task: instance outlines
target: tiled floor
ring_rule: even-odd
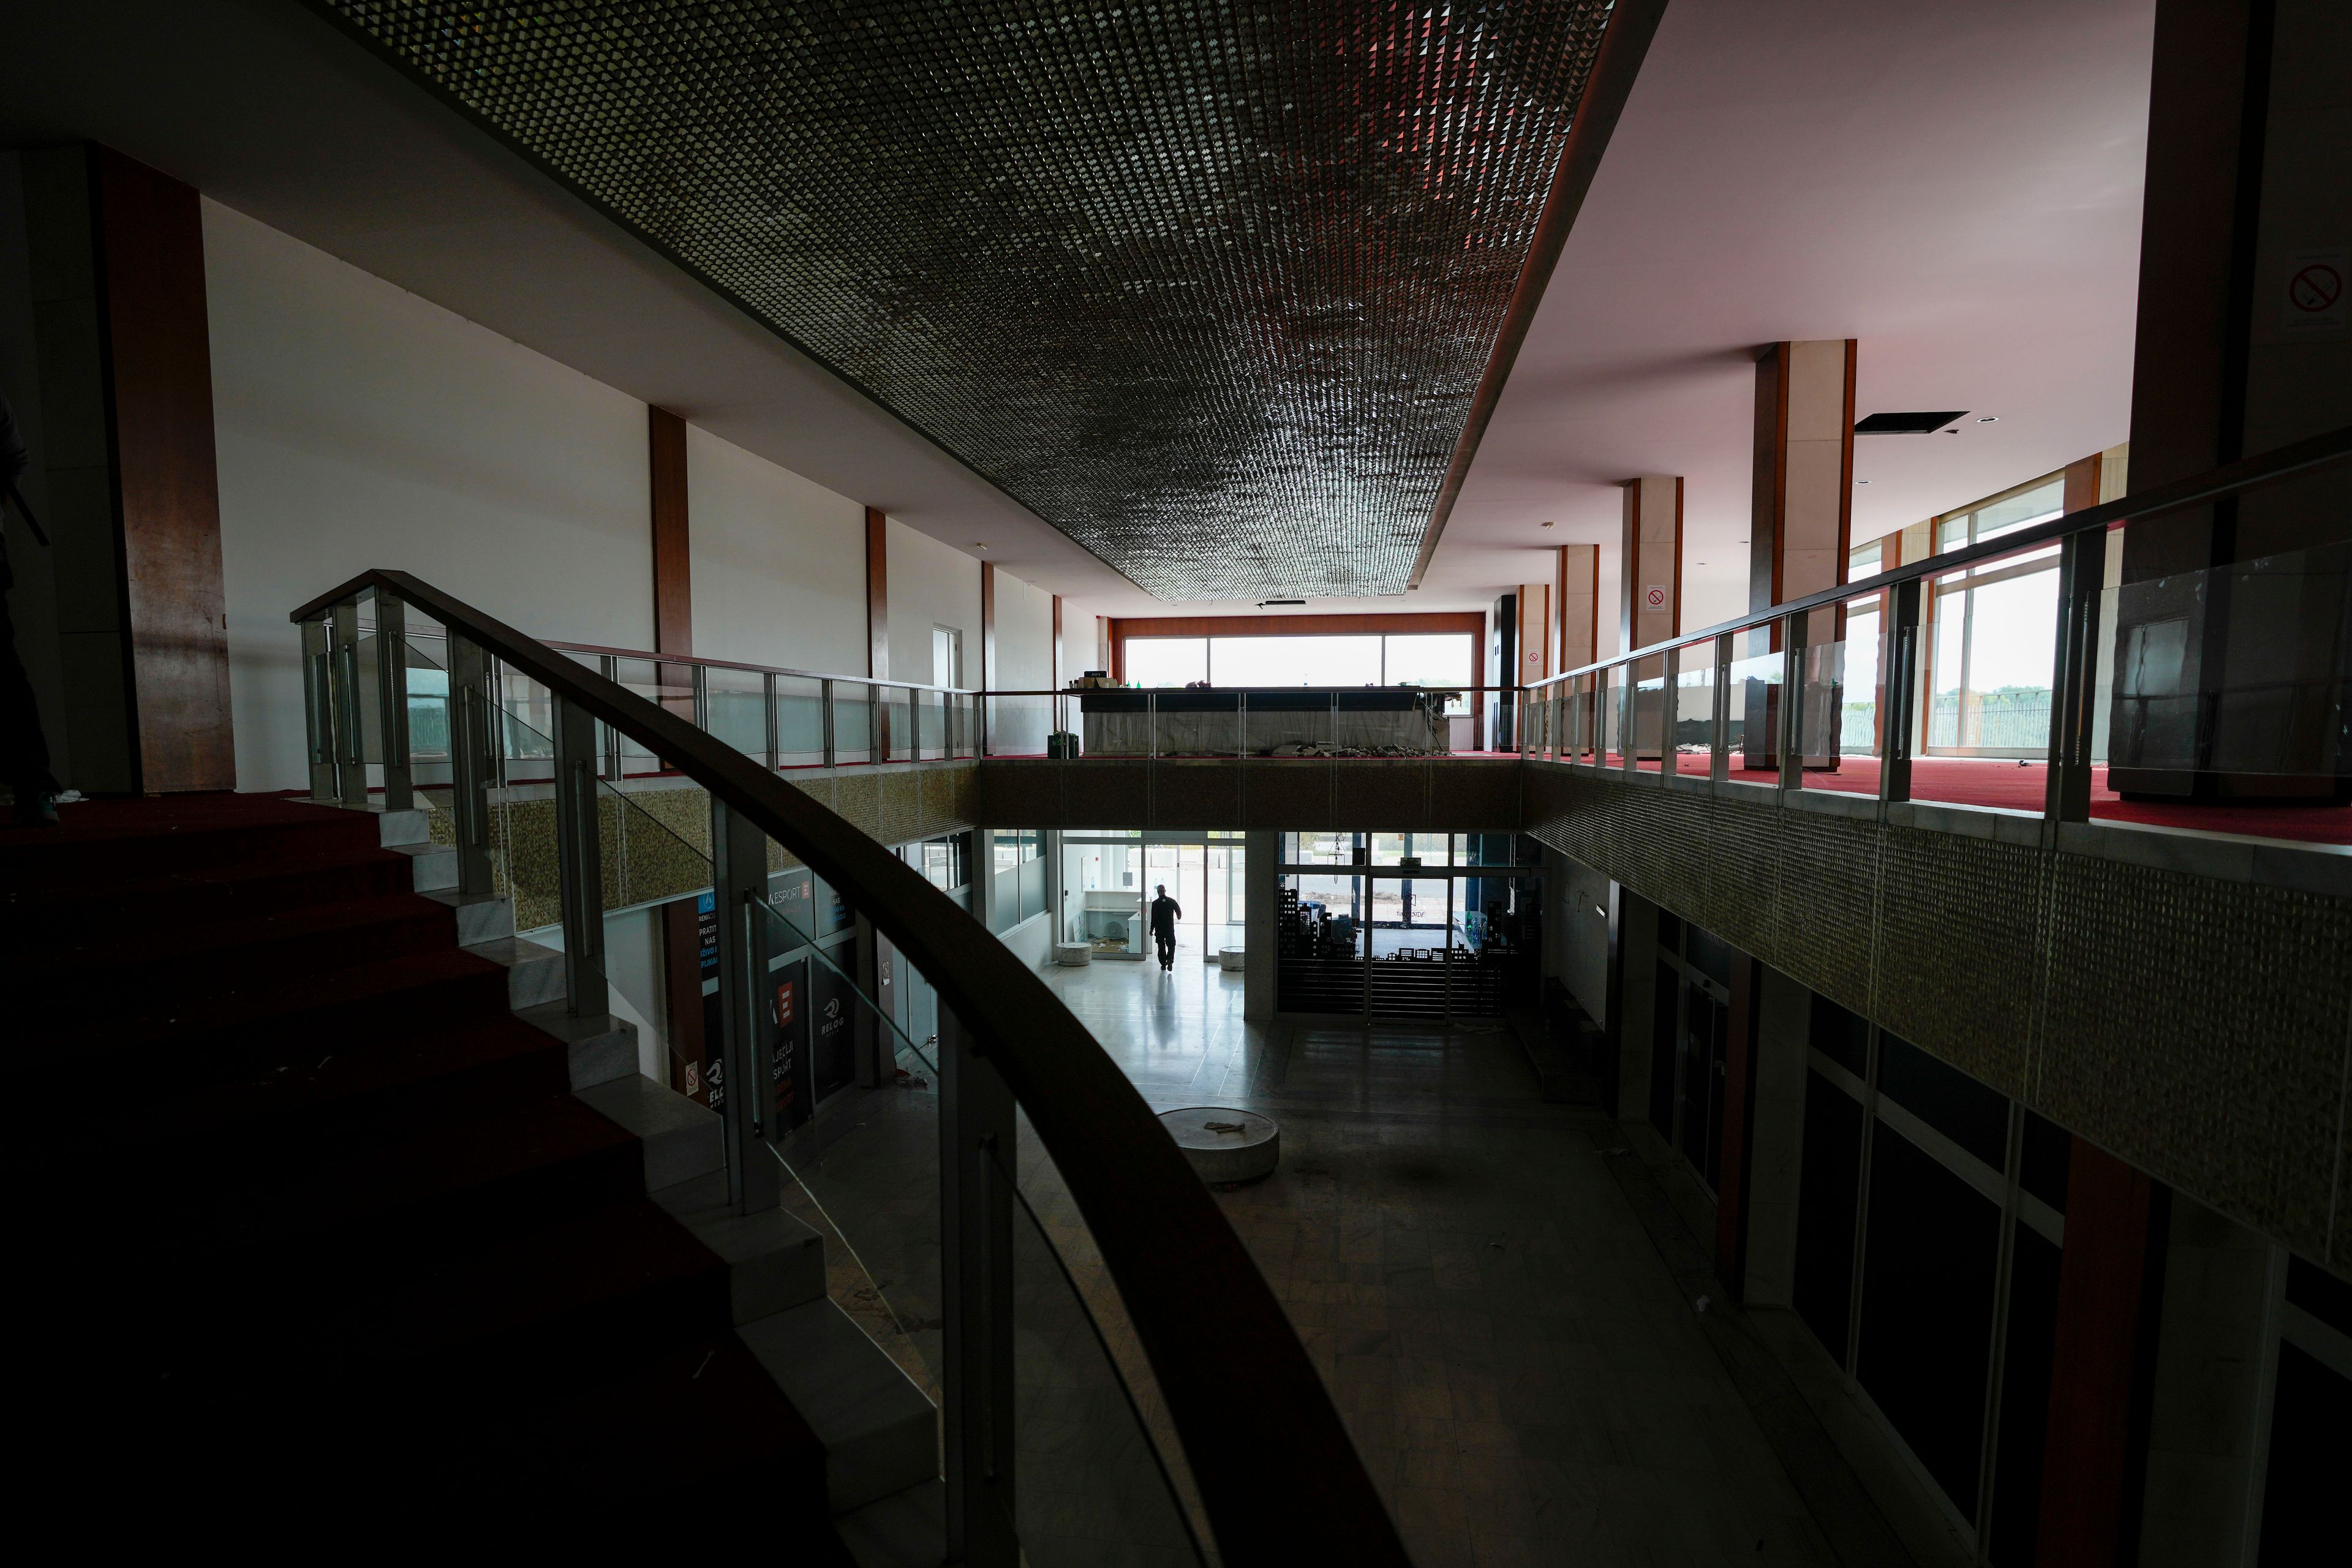
[[[1282,1122],[1283,1167],[1265,1183],[1220,1195],[1320,1366],[1421,1566],[1830,1562],[1831,1555],[1600,1154],[1614,1125],[1592,1111],[1543,1103],[1518,1047],[1500,1031],[1259,1026],[1241,1018],[1242,981],[1181,952],[1172,975],[1150,964],[1105,963],[1052,973],[1052,983],[1160,1110],[1209,1102],[1254,1108]]]

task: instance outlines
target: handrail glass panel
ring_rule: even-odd
[[[1678,652],[1669,742],[1674,772],[1682,775],[1707,776],[1711,771],[1713,757],[1714,677],[1715,642],[1685,645]]]
[[[769,747],[764,677],[758,673],[711,666],[704,668],[707,706],[707,731],[735,750],[765,763]]]

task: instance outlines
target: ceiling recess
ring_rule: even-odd
[[[402,68],[1149,591],[1171,599],[1401,593],[1528,247],[1610,11],[1609,0],[1497,0],[1455,7],[1232,5],[1217,0],[1048,7],[1006,0],[782,5],[772,0],[313,0]]]
[[[1853,429],[1856,435],[1910,435],[1934,433],[1964,416],[1968,410],[1950,411],[1903,412],[1885,412],[1871,415],[1857,422]]]

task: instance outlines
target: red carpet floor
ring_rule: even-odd
[[[2095,768],[2091,814],[2094,818],[2314,843],[2352,844],[2352,807],[2252,805],[2180,805],[2126,801],[2106,786],[2106,769]],[[2042,812],[2048,780],[2045,763],[2011,759],[1925,758],[1912,762],[1913,800]],[[1808,772],[1807,787],[1874,796],[1879,785],[1879,763],[1875,758],[1849,757],[1834,772]],[[1777,783],[1776,772],[1735,769],[1732,777],[1762,784]],[[1704,773],[1705,757],[1685,757],[1685,772]]]

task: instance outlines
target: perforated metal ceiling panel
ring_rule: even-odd
[[[790,5],[759,0],[317,0],[397,62],[1149,591],[1170,599],[1401,593],[1534,229],[1610,9],[1607,0],[1503,0],[1448,5],[1224,4],[1198,0],[1096,5],[989,0]]]

